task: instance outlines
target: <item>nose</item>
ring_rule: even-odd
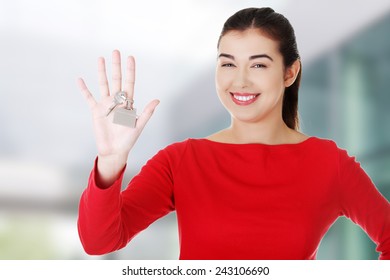
[[[235,75],[233,85],[238,88],[244,88],[249,87],[251,83],[248,71],[247,70],[247,69],[242,68],[237,70]]]

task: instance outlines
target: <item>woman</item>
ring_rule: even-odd
[[[151,101],[139,117],[134,128],[113,124],[111,115],[106,113],[113,100],[112,95],[122,90],[119,51],[113,51],[113,78],[110,92],[107,81],[104,60],[99,59],[100,102],[95,101],[81,78],[79,84],[93,113],[98,155],[86,189],[81,197],[78,222],[80,238],[88,254],[104,254],[122,248],[137,234],[157,219],[174,210],[177,214],[180,240],[180,259],[315,259],[320,241],[334,221],[343,214],[362,227],[376,244],[381,259],[390,259],[390,204],[378,191],[356,161],[331,141],[305,135],[299,132],[297,107],[301,65],[293,29],[287,19],[269,8],[249,8],[237,12],[226,21],[218,42],[218,59],[216,69],[216,87],[219,98],[231,116],[231,126],[203,139],[191,139],[170,145],[155,155],[130,182],[125,191],[121,192],[121,184],[129,152],[158,104],[158,100]],[[128,57],[124,89],[130,101],[133,97],[135,64],[133,57]]]

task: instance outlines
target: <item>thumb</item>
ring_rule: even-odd
[[[156,100],[151,101],[145,108],[141,114],[138,118],[137,123],[137,127],[142,128],[140,129],[144,128],[147,123],[153,114],[155,110],[155,108],[159,105],[160,101],[156,99]]]

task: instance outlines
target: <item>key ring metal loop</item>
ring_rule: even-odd
[[[132,99],[126,98],[126,109],[131,110],[135,109],[133,108],[134,100]]]

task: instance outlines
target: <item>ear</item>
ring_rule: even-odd
[[[300,70],[300,61],[298,58],[291,66],[286,69],[285,73],[285,77],[284,81],[285,87],[288,87],[292,85],[295,81]]]

